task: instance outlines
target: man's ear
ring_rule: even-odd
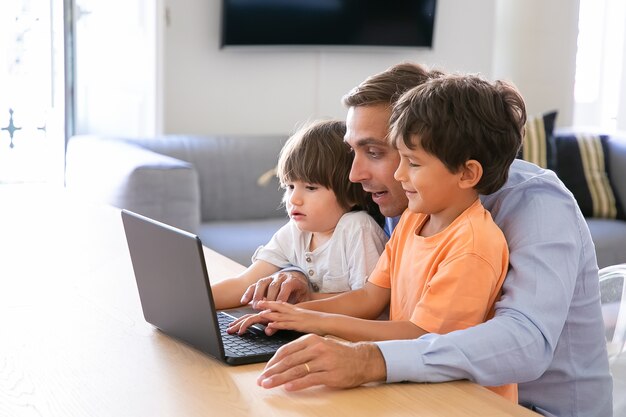
[[[483,169],[481,164],[476,160],[471,159],[465,162],[465,163],[461,168],[461,175],[459,179],[459,186],[466,189],[469,188],[474,188],[478,183],[482,177],[483,173]]]

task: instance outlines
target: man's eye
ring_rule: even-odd
[[[306,189],[310,191],[314,191],[318,189],[318,187],[316,186],[307,186]]]
[[[374,159],[379,159],[385,154],[377,149],[373,149],[371,148],[367,150],[367,152],[368,156]]]

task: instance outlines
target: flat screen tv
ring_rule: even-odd
[[[222,0],[221,46],[306,45],[343,45],[425,47],[432,47],[436,0]]]

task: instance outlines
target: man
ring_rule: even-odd
[[[515,161],[510,169],[508,182],[496,193],[480,198],[506,236],[510,251],[510,268],[503,286],[502,297],[496,305],[495,317],[481,325],[444,335],[428,334],[415,340],[389,341],[374,343],[346,343],[313,335],[306,336],[282,348],[268,364],[258,381],[261,386],[269,388],[285,384],[285,389],[296,390],[315,385],[350,387],[373,381],[395,382],[399,381],[436,382],[465,379],[489,386],[519,383],[519,403],[546,416],[606,416],[612,413],[612,382],[609,372],[599,298],[598,269],[590,233],[574,199],[554,174],[522,161]],[[361,183],[372,195],[384,215],[390,218],[400,215],[407,205],[405,195],[392,177],[400,157],[386,142],[391,107],[402,93],[424,81],[427,70],[420,66],[402,64],[367,79],[343,99],[348,108],[346,141],[356,154],[349,180]],[[303,282],[291,276],[283,291],[305,293]]]

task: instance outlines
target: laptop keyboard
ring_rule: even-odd
[[[226,330],[229,324],[233,321],[233,317],[218,311],[217,316],[218,322],[223,343],[224,349],[234,356],[246,356],[273,353],[281,346],[294,339],[294,335],[287,337],[277,334],[272,336],[268,336],[253,328],[242,335],[232,334],[228,334]]]

